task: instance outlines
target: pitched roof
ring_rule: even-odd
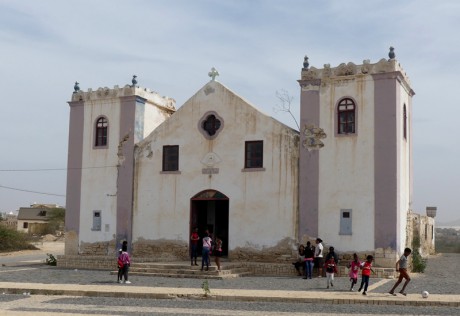
[[[49,219],[49,209],[43,208],[34,208],[22,207],[19,209],[18,216],[18,220],[41,220],[48,221]]]

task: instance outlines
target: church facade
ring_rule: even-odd
[[[71,119],[69,161],[66,255],[113,255],[123,240],[127,240],[131,253],[138,258],[154,258],[158,260],[182,260],[188,258],[190,233],[197,227],[201,236],[207,231],[223,240],[223,253],[231,259],[274,260],[273,253],[290,256],[296,242],[298,209],[298,171],[299,133],[261,112],[217,81],[212,80],[201,89],[176,111],[172,100],[136,87],[116,88],[74,93],[71,108]]]
[[[173,99],[133,85],[82,92],[77,86],[70,102],[70,120],[66,220],[66,256],[113,256],[125,239],[134,257],[149,260],[184,260],[189,257],[190,233],[197,227],[202,237],[206,230],[222,239],[224,255],[233,260],[245,261],[286,262],[295,256],[297,245],[319,237],[342,253],[374,254],[378,266],[392,267],[404,248],[411,245],[413,188],[412,151],[412,98],[414,94],[408,77],[394,57],[371,64],[367,59],[360,65],[349,63],[333,67],[315,68],[309,66],[306,57],[300,80],[301,133],[266,115],[213,78],[177,110]],[[433,230],[434,218],[426,218],[425,232]],[[434,236],[424,233],[425,242],[434,245]]]

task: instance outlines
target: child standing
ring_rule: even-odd
[[[222,255],[222,244],[223,244],[222,240],[218,237],[216,237],[216,243],[215,241],[214,251],[215,261],[219,272],[221,271],[220,258]]]
[[[119,257],[123,265],[122,270],[122,271],[124,278],[124,279],[123,283],[128,284],[132,283],[128,280],[128,272],[130,264],[130,257],[127,251],[127,246],[126,248],[123,244],[122,251],[122,252]]]
[[[399,293],[405,296],[408,294],[405,291],[406,286],[407,286],[411,279],[407,271],[407,265],[408,257],[411,253],[411,249],[409,248],[405,248],[404,252],[400,259],[396,262],[396,270],[399,270],[399,276],[398,280],[391,290],[390,290],[389,294],[396,296],[397,295],[393,292],[402,281],[402,278],[406,280],[400,292]]]
[[[353,288],[355,284],[357,284],[358,275],[361,264],[356,253],[354,253],[353,256],[353,261],[350,262],[348,266],[349,270],[350,268],[349,275],[351,283],[350,291],[353,291]]]
[[[120,283],[122,282],[123,274],[123,262],[121,258],[122,250],[123,249],[119,249],[118,262],[117,261],[118,265],[118,273],[117,282]]]
[[[325,266],[327,281],[327,289],[329,289],[329,283],[331,287],[333,287],[334,275],[337,271],[336,263],[334,257],[331,257],[326,261]]]
[[[363,284],[364,286],[364,290],[362,294],[367,296],[367,291],[369,283],[369,280],[371,272],[375,273],[372,267],[373,256],[369,254],[366,258],[366,262],[363,263],[361,268],[362,270],[362,281],[358,291],[359,293],[363,288]]]

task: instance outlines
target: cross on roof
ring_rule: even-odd
[[[211,80],[214,81],[215,81],[216,76],[219,76],[219,73],[213,66],[211,70],[208,74],[209,77],[211,77]]]

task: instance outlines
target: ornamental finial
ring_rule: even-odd
[[[80,91],[79,83],[76,81],[74,85],[74,92],[72,93],[78,93],[76,92]]]
[[[395,58],[394,47],[390,46],[390,51],[388,55],[390,59],[390,60]]]
[[[215,81],[217,75],[218,76],[219,76],[219,72],[214,68],[216,67],[212,67],[211,71],[208,74],[209,77],[211,77],[211,80],[214,81]]]
[[[133,75],[132,82],[132,87],[136,87],[136,86],[138,82],[136,79],[138,77],[135,75]]]
[[[304,70],[308,69],[309,65],[308,60],[309,59],[307,55],[305,55],[303,65],[303,69],[306,69]]]

